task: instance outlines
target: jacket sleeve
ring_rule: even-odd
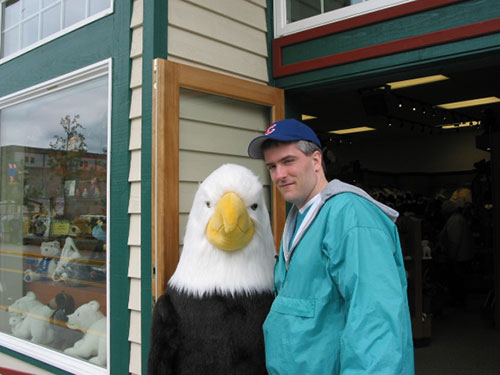
[[[354,227],[347,233],[336,250],[336,260],[331,269],[332,276],[344,301],[346,322],[340,345],[342,375],[368,374],[413,374],[413,356],[411,328],[406,291],[406,277],[402,263],[399,244],[380,228]]]
[[[152,323],[150,335],[150,348],[148,356],[148,375],[169,375],[174,374],[173,363],[177,347],[177,315],[168,294],[164,294],[158,300],[153,310]]]

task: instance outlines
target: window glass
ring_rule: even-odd
[[[288,14],[287,21],[290,23],[324,13],[330,11],[355,4],[364,1],[362,0],[287,0],[287,8]]]
[[[90,0],[90,14],[94,14],[99,12],[105,9],[109,6],[109,0]]]
[[[37,13],[40,4],[39,0],[25,0],[22,2],[22,6],[23,4],[21,11],[23,20],[24,19],[25,19],[36,13]]]
[[[36,18],[32,18],[22,22],[22,47],[25,47],[30,45],[38,40],[38,19]]]
[[[56,4],[56,5],[49,8],[43,11],[42,12],[41,27],[42,25],[42,39],[53,34],[61,29],[60,22],[60,4]]]
[[[19,26],[17,26],[12,28],[8,31],[4,33],[3,38],[2,48],[4,55],[8,55],[18,50],[19,48],[19,34],[18,30]]]
[[[4,29],[7,29],[18,23],[19,23],[21,16],[21,0],[16,0],[18,1],[8,1],[5,6],[4,13]]]
[[[360,15],[409,2],[417,0],[274,0],[275,24],[275,36],[280,36],[308,29],[349,18],[360,16]]]
[[[84,19],[86,15],[85,8],[85,0],[64,0],[64,28],[71,25]]]
[[[0,291],[0,332],[106,368],[106,341],[107,219],[108,75],[103,75],[69,87],[52,90],[47,94],[0,109]],[[104,343],[97,353],[89,354],[81,351],[76,343],[84,334],[97,336]],[[86,322],[79,320],[76,309],[92,311],[92,317]]]
[[[1,32],[1,41],[2,49],[0,57],[6,57],[20,50],[30,46],[41,40],[47,40],[53,35],[62,29],[68,29],[68,31],[74,26],[100,12],[110,8],[112,0],[12,0],[1,3],[3,10],[3,20],[0,20]]]

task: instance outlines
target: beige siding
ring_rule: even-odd
[[[128,238],[129,251],[130,257],[129,262],[128,275],[130,282],[130,290],[128,307],[130,311],[130,325],[128,339],[130,343],[130,355],[129,370],[130,374],[138,375],[142,374],[141,345],[141,217],[141,167],[142,111],[142,68],[143,64],[142,57],[143,35],[143,0],[134,0],[130,27],[132,31],[132,38],[130,50],[131,68],[130,88],[131,92],[131,104],[129,112],[130,126],[130,137],[129,148],[131,156],[129,175],[130,191],[128,210],[130,217],[130,224]]]
[[[168,58],[171,60],[267,85],[266,0],[169,0]],[[259,108],[236,102],[230,104],[217,101],[214,106],[209,97],[201,100],[181,100],[180,154],[181,182],[180,186],[181,234],[182,239],[193,197],[198,185],[211,170],[226,162],[235,162],[249,167],[257,173],[265,184],[269,184],[267,174],[260,162],[248,159],[245,152],[248,141],[263,131],[267,124],[268,118]],[[129,148],[130,152],[130,168],[129,172],[130,194],[128,209],[130,220],[128,239],[130,257],[128,275],[130,282],[129,306],[130,314],[130,328],[128,337],[130,344],[129,374],[141,374],[141,179],[142,97],[142,67],[146,62],[142,61],[143,15],[143,0],[134,0],[131,23],[132,39],[130,48],[131,70],[131,103],[129,114],[131,123]],[[227,142],[228,137],[236,141]]]
[[[170,60],[187,64],[262,83],[268,83],[267,62],[266,27],[266,15],[265,2],[238,0],[221,0],[217,1],[203,0],[190,1],[176,0],[169,0],[168,56]]]

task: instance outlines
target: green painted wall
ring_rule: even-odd
[[[112,113],[111,136],[111,168],[110,222],[108,221],[110,231],[110,287],[111,339],[110,364],[113,374],[128,374],[130,348],[128,341],[129,314],[128,307],[129,283],[127,275],[129,257],[126,233],[129,228],[128,208],[129,194],[128,174],[129,170],[129,124],[130,92],[129,88],[130,74],[130,65],[129,52],[131,35],[130,30],[130,22],[132,6],[132,0],[115,0],[114,5],[114,13],[41,46],[20,56],[0,65],[0,96],[6,95],[106,59],[112,58]],[[57,374],[65,374],[61,370],[16,353],[0,346],[0,351]]]

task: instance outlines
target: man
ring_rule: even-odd
[[[250,141],[248,152],[250,157],[264,159],[273,181],[285,199],[293,204],[287,218],[274,276],[276,297],[264,325],[267,369],[270,375],[370,375],[403,375],[414,374],[414,365],[411,326],[406,293],[406,278],[397,229],[394,223],[399,213],[373,199],[363,190],[337,180],[327,182],[322,165],[321,144],[315,133],[303,123],[292,119],[272,123],[265,134]]]

